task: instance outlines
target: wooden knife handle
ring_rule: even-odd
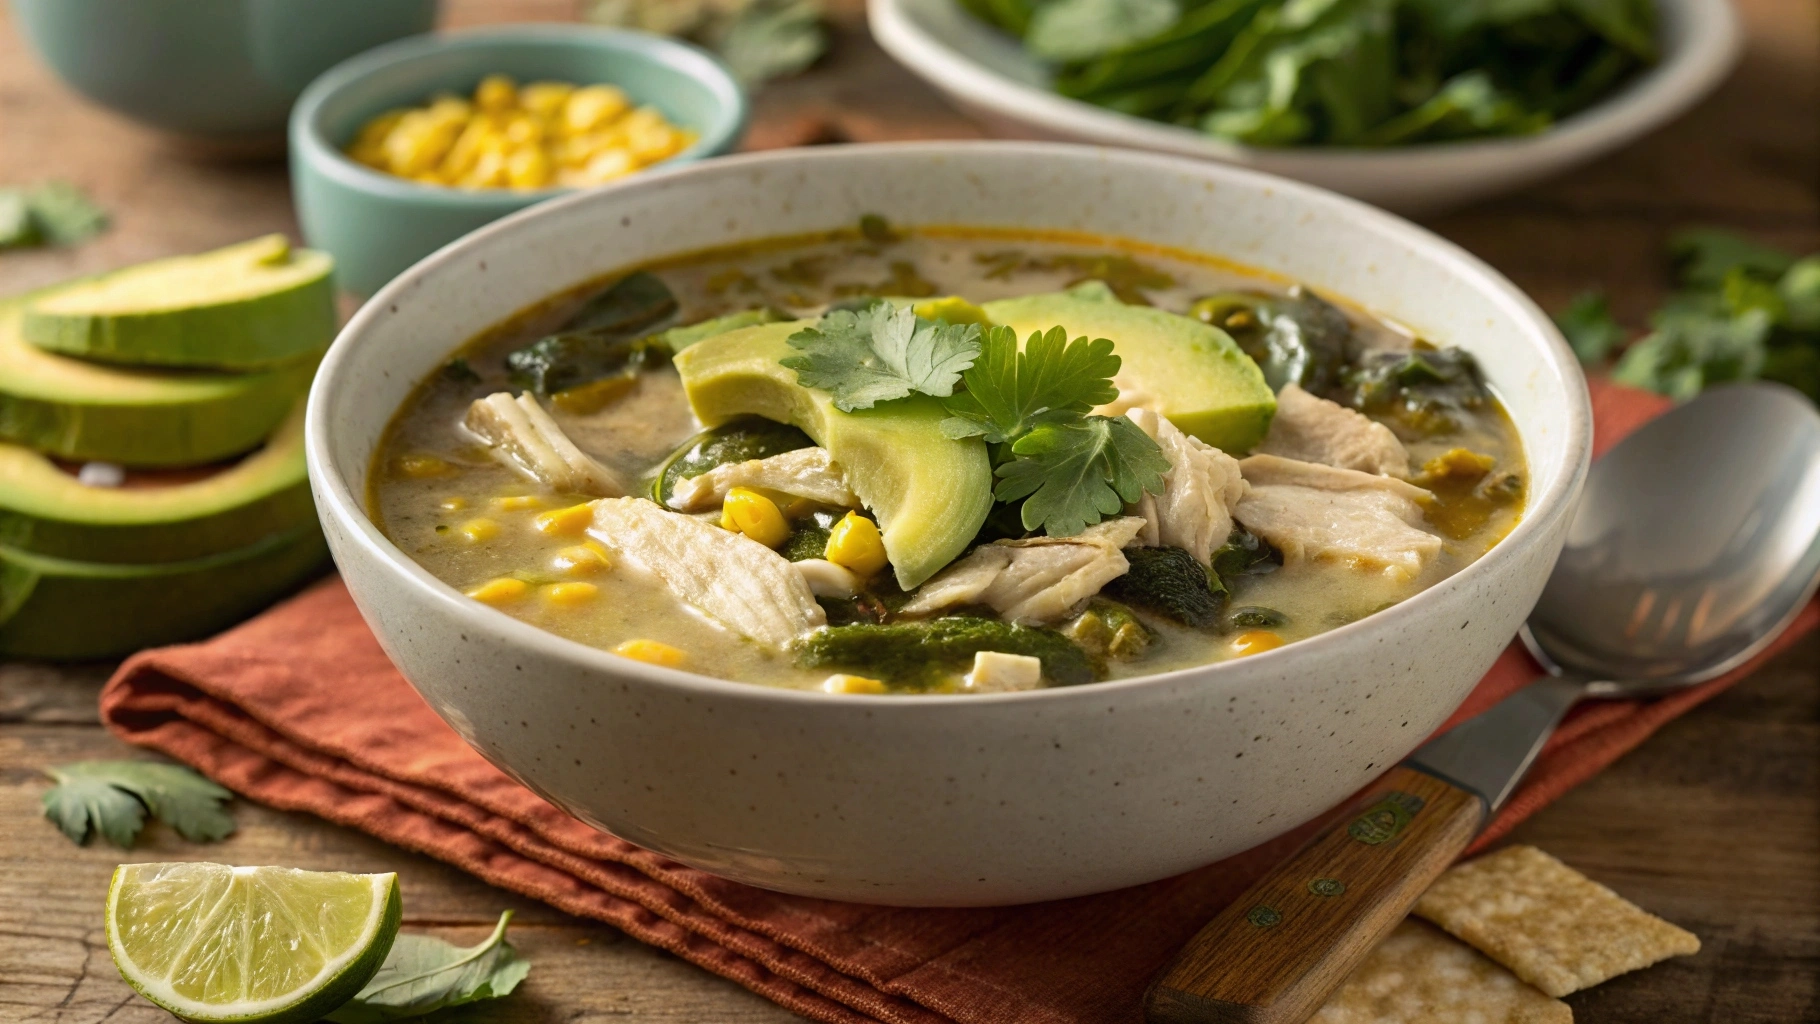
[[[1149,1024],[1303,1024],[1384,935],[1400,922],[1431,882],[1456,859],[1482,825],[1487,809],[1481,797],[1406,765],[1390,771],[1351,811],[1249,889],[1196,934],[1145,996],[1145,1015]]]

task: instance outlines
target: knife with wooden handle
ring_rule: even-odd
[[[1145,1015],[1149,1024],[1301,1024],[1313,1015],[1373,947],[1403,919],[1432,881],[1459,856],[1527,770],[1564,713],[1586,692],[1584,681],[1549,677],[1517,692],[1487,711],[1436,738],[1382,778],[1340,818],[1229,905],[1195,936],[1145,995]]]

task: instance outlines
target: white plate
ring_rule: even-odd
[[[1011,38],[969,15],[953,0],[868,0],[872,34],[886,51],[995,133],[1008,137],[1089,142],[1195,156],[1244,166],[1316,184],[1407,215],[1436,213],[1479,199],[1516,190],[1603,155],[1674,119],[1717,86],[1734,66],[1741,46],[1737,20],[1728,0],[1660,0],[1663,60],[1603,102],[1535,136],[1376,149],[1251,147],[1216,138],[1191,129],[1134,117],[1061,96],[1047,89],[1048,73]]]

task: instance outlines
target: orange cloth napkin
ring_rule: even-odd
[[[1140,1020],[1140,993],[1152,974],[1216,911],[1306,836],[1312,826],[1217,864],[1142,887],[1055,903],[999,909],[911,910],[838,903],[769,893],[693,870],[583,825],[518,785],[475,753],[424,704],[381,652],[338,579],[331,579],[210,642],[142,652],[124,664],[100,696],[103,719],[122,739],[167,753],[261,804],[309,812],[455,864],[491,883],[620,928],[819,1021],[909,1024],[1102,1024]],[[1614,702],[1585,705],[1568,719],[1524,784],[1479,841],[1482,846],[1641,742],[1658,727],[1749,673],[1749,668],[1654,703]],[[1595,384],[1595,412],[1600,450],[1667,406],[1657,397]],[[1513,644],[1454,718],[1474,714],[1539,675],[1536,666]],[[1809,606],[1783,643],[1820,623],[1820,606]]]

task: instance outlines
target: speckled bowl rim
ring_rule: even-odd
[[[984,141],[938,141],[769,151],[647,173],[607,192],[582,193],[531,207],[482,227],[414,265],[370,299],[342,330],[321,364],[309,398],[306,421],[306,454],[319,511],[343,524],[348,542],[360,546],[370,558],[403,575],[421,600],[462,625],[614,677],[738,701],[795,701],[861,704],[879,714],[945,714],[991,702],[1095,702],[1191,680],[1210,685],[1280,668],[1285,659],[1308,658],[1363,631],[1400,632],[1403,624],[1430,613],[1450,592],[1475,585],[1515,564],[1530,545],[1542,543],[1561,519],[1570,515],[1590,468],[1592,408],[1579,362],[1550,318],[1509,280],[1471,253],[1408,221],[1337,193],[1261,172],[1182,156],[1067,143]],[[630,192],[693,175],[720,174],[803,161],[838,160],[845,154],[881,150],[916,156],[963,156],[970,151],[997,151],[1039,161],[1088,158],[1109,164],[1146,165],[1184,175],[1212,177],[1271,192],[1270,202],[1291,202],[1328,215],[1354,218],[1395,245],[1436,257],[1538,341],[1550,386],[1564,394],[1562,463],[1545,491],[1529,496],[1521,522],[1489,552],[1461,571],[1397,605],[1322,634],[1250,657],[1126,679],[1002,694],[923,694],[893,698],[787,689],[724,679],[633,661],[538,628],[470,599],[425,569],[380,532],[332,459],[330,397],[336,378],[346,372],[362,332],[392,305],[419,290],[424,276],[467,259],[470,246],[534,220],[562,217],[570,207],[612,198],[625,202]]]
[[[340,96],[388,69],[450,51],[483,49],[502,44],[531,44],[565,48],[591,48],[669,67],[704,84],[716,98],[718,116],[688,148],[611,186],[717,155],[732,147],[743,134],[750,114],[747,93],[718,58],[693,44],[655,34],[593,26],[559,23],[466,29],[413,36],[371,49],[334,65],[310,83],[296,101],[289,118],[289,142],[316,171],[351,189],[414,203],[447,203],[462,207],[493,208],[502,205],[521,206],[589,190],[572,186],[522,191],[506,189],[470,189],[431,185],[380,172],[352,160],[330,138],[322,121],[324,108]]]

